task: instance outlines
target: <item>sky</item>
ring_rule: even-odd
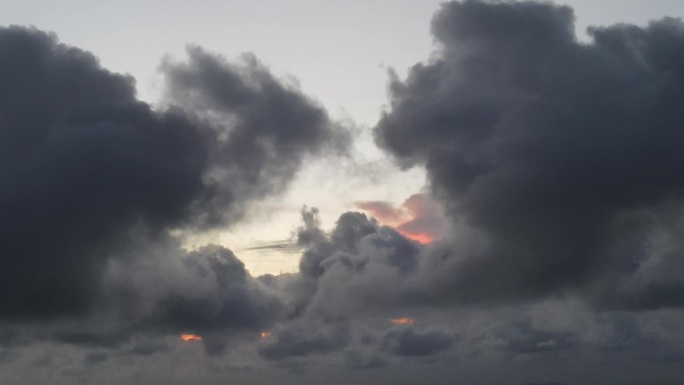
[[[27,1],[5,5],[0,20],[0,232],[0,384],[340,384],[344,383],[558,385],[598,384],[679,384],[684,376],[684,161],[681,124],[684,99],[684,4],[680,1],[409,1],[285,1],[275,3],[259,1],[121,1],[116,3]]]

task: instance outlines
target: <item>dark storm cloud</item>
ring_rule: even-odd
[[[217,165],[208,171],[215,191],[209,202],[207,222],[220,221],[226,199],[255,200],[283,190],[299,169],[306,157],[333,151],[339,152],[345,149],[350,139],[346,132],[330,121],[326,111],[295,88],[276,78],[268,70],[252,53],[243,55],[239,63],[231,63],[221,57],[208,53],[199,47],[189,47],[188,52],[188,63],[180,63],[165,59],[161,67],[167,84],[166,97],[171,103],[181,107],[196,119],[211,127],[215,132],[210,150],[211,159]]]
[[[237,64],[193,46],[185,63],[165,59],[167,110],[157,112],[135,98],[133,79],[103,70],[91,54],[58,43],[55,37],[33,29],[0,29],[0,227],[4,238],[0,250],[0,365],[14,367],[0,372],[0,379],[16,378],[16,383],[111,381],[136,382],[197,382],[198,372],[209,371],[216,383],[225,382],[224,371],[273,365],[301,373],[316,363],[359,369],[376,369],[403,362],[410,373],[414,361],[448,361],[453,376],[477,371],[492,384],[511,372],[517,382],[564,376],[533,376],[578,367],[611,370],[604,378],[681,378],[684,338],[681,326],[684,235],[679,121],[681,117],[684,25],[668,18],[644,28],[622,25],[594,30],[592,43],[576,42],[570,9],[547,4],[461,2],[445,3],[435,18],[433,31],[441,47],[430,62],[414,66],[406,81],[392,78],[392,104],[376,128],[376,139],[404,165],[425,164],[434,194],[449,211],[451,226],[446,241],[422,245],[360,212],[343,213],[329,234],[321,228],[317,210],[304,208],[296,245],[303,250],[298,273],[252,277],[231,249],[213,244],[186,251],[175,231],[190,232],[236,221],[250,202],[282,191],[309,157],[339,152],[349,140],[322,108],[247,54]],[[445,231],[425,196],[415,195],[402,206],[415,219],[400,229],[416,233]],[[596,375],[573,370],[577,383],[595,383]],[[440,371],[419,371],[438,383],[452,381]],[[201,334],[202,342],[180,342],[180,333]],[[400,317],[417,317],[404,326],[390,321]],[[380,201],[367,206],[390,214]]]
[[[206,166],[203,141],[196,128],[180,115],[171,112],[158,114],[136,99],[133,79],[111,73],[101,68],[91,54],[57,43],[55,36],[35,30],[12,27],[0,30],[0,147],[0,176],[2,183],[0,194],[0,230],[4,240],[0,255],[3,267],[0,271],[0,312],[4,317],[53,315],[81,311],[88,305],[109,247],[141,222],[153,229],[178,223],[183,219],[189,203],[203,191],[202,171]]]
[[[378,201],[367,201],[363,202],[356,202],[354,206],[368,213],[378,220],[385,223],[390,224],[399,223],[404,217],[404,213],[388,202]]]
[[[282,192],[307,157],[343,150],[349,136],[327,117],[327,113],[295,88],[273,77],[252,54],[236,65],[196,48],[189,49],[189,63],[164,62],[162,70],[166,74],[169,99],[175,104],[160,112],[136,99],[134,79],[105,71],[91,53],[59,43],[56,36],[33,29],[13,27],[0,29],[0,233],[4,236],[0,254],[0,317],[7,319],[39,319],[67,315],[87,316],[91,311],[134,311],[128,318],[141,320],[148,317],[173,329],[194,328],[208,332],[227,328],[257,327],[271,317],[275,302],[245,270],[241,262],[227,249],[211,246],[191,253],[181,249],[168,231],[227,224],[235,220],[249,201]],[[154,266],[196,284],[193,290],[217,290],[198,293],[155,275]],[[96,333],[106,341],[114,341],[126,332],[109,325]],[[165,266],[164,253],[180,258]],[[87,328],[72,338],[89,337]]]
[[[432,279],[444,285],[436,291],[463,301],[540,297],[551,292],[580,288],[600,298],[601,306],[654,307],[681,306],[681,272],[665,281],[643,269],[670,263],[684,252],[678,245],[681,232],[665,240],[662,235],[680,230],[663,224],[681,204],[684,196],[683,152],[684,136],[680,123],[684,106],[684,24],[678,19],[662,19],[644,28],[626,25],[590,29],[591,43],[581,43],[575,38],[572,9],[546,3],[461,1],[444,4],[433,20],[432,31],[440,47],[432,60],[412,67],[405,81],[393,75],[390,87],[391,104],[374,130],[377,143],[391,153],[403,165],[425,164],[434,194],[447,206],[456,229],[453,251],[442,255],[445,261]],[[628,288],[637,299],[620,306],[618,287]],[[655,247],[671,252],[666,258]]]

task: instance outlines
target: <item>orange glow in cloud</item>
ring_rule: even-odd
[[[364,202],[356,202],[355,206],[363,210],[384,224],[392,226],[399,224],[409,219],[405,210],[395,207],[389,203],[380,201],[368,201]]]
[[[397,229],[401,234],[410,239],[414,241],[418,242],[422,244],[426,244],[431,243],[434,239],[431,235],[423,233],[418,233],[416,234],[405,231],[403,231],[399,229]]]
[[[186,341],[201,341],[202,339],[202,337],[198,335],[192,334],[181,334],[180,337],[181,340]]]
[[[381,222],[382,224],[394,227],[397,231],[407,238],[422,244],[429,244],[444,234],[446,223],[441,206],[424,193],[418,193],[407,198],[401,206],[397,207],[387,202],[377,201],[356,202],[355,206],[361,209]]]
[[[270,336],[271,334],[271,332],[265,331],[263,332],[261,332],[260,335],[261,338],[266,338]]]
[[[412,325],[416,323],[416,321],[414,318],[406,317],[402,317],[402,318],[392,319],[388,320],[393,324],[398,325]]]

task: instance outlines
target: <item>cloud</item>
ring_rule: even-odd
[[[86,366],[94,366],[103,362],[107,360],[110,357],[105,353],[91,353],[85,356],[83,360],[83,365]]]
[[[29,383],[101,379],[131,383],[176,382],[199,378],[223,383],[227,372],[284,368],[300,374],[319,363],[322,372],[335,365],[387,374],[401,365],[406,374],[425,362],[449,362],[440,370],[492,384],[511,373],[510,382],[560,377],[576,383],[596,383],[596,375],[582,369],[594,364],[606,378],[658,383],[681,378],[684,338],[682,331],[683,234],[680,118],[682,107],[684,24],[668,18],[643,27],[624,25],[592,29],[593,42],[577,42],[570,8],[531,2],[482,2],[469,0],[442,4],[431,29],[439,45],[431,60],[413,66],[406,80],[391,74],[390,105],[375,129],[376,141],[403,166],[422,165],[428,170],[430,194],[415,194],[399,208],[380,201],[358,203],[375,218],[360,212],[342,213],[331,232],[322,230],[316,208],[304,208],[296,245],[303,250],[298,273],[253,277],[230,248],[216,244],[185,250],[178,234],[199,232],[241,220],[246,206],[282,191],[310,158],[343,153],[350,136],[317,104],[248,53],[235,62],[192,46],[185,60],[165,59],[160,68],[166,80],[164,107],[155,109],[136,99],[133,79],[104,70],[90,53],[59,43],[54,35],[20,27],[0,28],[0,230],[5,241],[0,248],[0,380]],[[436,242],[419,244],[409,234],[440,234]],[[428,370],[436,383],[454,381],[450,376]],[[181,342],[180,333],[198,334],[202,342]],[[402,326],[391,322],[401,317],[414,320]],[[446,209],[448,225],[437,220]]]
[[[254,333],[270,325],[282,310],[280,297],[251,277],[246,270],[243,263],[229,250],[221,246],[209,245],[184,255],[174,271],[166,267],[165,278],[141,268],[139,287],[134,287],[137,293],[144,293],[162,288],[168,290],[160,295],[150,316],[151,328],[156,331],[167,329],[172,333],[177,334],[182,331],[197,333],[206,336],[227,331],[250,331]],[[160,287],[150,288],[152,278],[162,279]],[[202,338],[205,344],[212,343],[212,338]],[[171,280],[176,280],[181,284],[176,284]],[[218,336],[213,340],[219,340]]]
[[[398,231],[410,238],[424,243],[429,242],[444,236],[446,232],[446,224],[442,207],[427,194],[423,193],[419,194],[415,194],[408,198],[402,205],[409,214],[409,218],[404,222],[400,224],[396,227]]]
[[[304,321],[292,323],[282,329],[274,331],[269,338],[273,340],[259,349],[259,354],[264,357],[270,360],[278,360],[291,357],[305,356],[314,353],[327,353],[340,350],[348,344],[351,338],[349,330],[346,324],[334,324],[327,326]]]
[[[172,112],[157,113],[135,98],[134,79],[111,73],[101,68],[92,54],[57,43],[55,36],[32,29],[11,27],[0,29],[0,82],[4,91],[0,107],[0,176],[3,180],[0,201],[0,229],[7,239],[0,252],[4,267],[0,273],[0,307],[3,317],[43,317],[82,312],[89,307],[110,247],[123,240],[140,224],[154,231],[182,223],[191,204],[205,189],[202,175],[207,163],[203,140],[198,130],[182,115]]]
[[[386,364],[386,360],[376,352],[370,349],[350,349],[345,352],[346,365],[350,368],[355,369],[375,369],[383,366]]]
[[[183,249],[173,234],[229,224],[237,220],[248,203],[283,192],[304,161],[312,157],[343,153],[350,137],[344,128],[330,120],[325,110],[293,86],[275,78],[253,55],[245,55],[240,63],[233,63],[192,46],[187,63],[166,59],[160,69],[166,77],[167,106],[156,110],[136,98],[134,78],[108,72],[91,53],[60,43],[55,35],[31,28],[0,28],[0,180],[0,230],[6,240],[0,249],[0,318],[10,324],[28,320],[42,321],[66,316],[63,330],[49,326],[41,332],[72,343],[115,345],[140,331],[164,333],[187,329],[209,333],[258,328],[272,321],[280,311],[280,298],[266,286],[251,277],[230,249],[210,245],[191,252]]]
[[[208,127],[211,134],[209,154],[213,164],[207,172],[213,191],[206,203],[203,220],[211,224],[225,220],[222,216],[230,200],[253,201],[283,191],[307,158],[328,153],[340,154],[345,151],[351,138],[349,132],[330,120],[325,110],[317,103],[300,92],[295,86],[278,79],[252,54],[243,54],[238,62],[232,63],[220,56],[211,54],[197,46],[189,46],[187,62],[177,62],[169,58],[163,61],[160,69],[165,78],[167,103],[182,109],[195,120]],[[233,204],[232,211],[240,210]]]
[[[436,202],[427,193],[414,194],[404,201],[400,207],[395,207],[389,203],[378,201],[358,202],[354,205],[363,210],[384,224],[394,227],[401,233],[409,238],[422,243],[429,243],[436,239],[444,236],[446,232],[446,222],[443,211],[441,206]]]
[[[681,91],[684,69],[679,53],[684,45],[684,27],[680,20],[667,18],[642,27],[624,24],[590,29],[591,43],[577,41],[571,8],[536,2],[487,2],[468,1],[444,3],[432,22],[432,32],[439,46],[431,61],[414,65],[404,81],[393,74],[390,85],[390,104],[375,129],[375,141],[404,166],[419,164],[426,166],[433,194],[447,207],[453,227],[453,247],[445,263],[434,263],[444,275],[444,287],[435,290],[460,301],[500,301],[540,297],[559,292],[582,292],[602,306],[657,307],[682,306],[673,294],[681,284],[681,271],[665,283],[639,271],[642,267],[670,263],[669,257],[661,258],[654,246],[666,234],[682,229],[666,223],[681,206],[684,189],[682,145],[684,139],[678,123],[684,97]],[[630,287],[629,295],[648,298],[639,304],[619,304],[620,287]],[[681,253],[677,240],[664,245],[674,254]],[[629,281],[637,274],[640,282]]]
[[[451,333],[437,329],[425,330],[419,330],[412,325],[390,329],[383,335],[382,342],[383,349],[391,351],[394,354],[400,356],[427,356],[435,354],[450,348],[454,342],[455,338]]]
[[[404,212],[396,208],[391,203],[380,201],[367,201],[361,202],[354,203],[356,207],[366,212],[381,222],[387,224],[395,224],[401,222],[405,216]]]
[[[577,343],[577,336],[572,333],[543,330],[535,329],[528,320],[521,322],[515,322],[492,332],[493,344],[500,350],[512,353],[515,355],[522,354],[532,354],[561,351],[573,348]]]

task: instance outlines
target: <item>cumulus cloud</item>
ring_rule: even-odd
[[[257,199],[283,192],[306,158],[342,151],[349,140],[345,129],[329,119],[325,110],[293,86],[275,78],[252,54],[237,64],[196,47],[190,48],[188,63],[165,60],[161,70],[166,76],[168,106],[157,111],[135,97],[135,79],[106,71],[92,54],[60,43],[55,35],[25,27],[0,28],[0,180],[0,230],[5,241],[0,251],[0,318],[10,323],[21,320],[43,321],[60,316],[79,321],[64,330],[44,332],[74,343],[114,344],[142,329],[173,332],[183,329],[209,333],[231,329],[256,329],[278,314],[279,300],[265,285],[253,279],[229,249],[210,245],[195,251],[185,251],[171,233],[228,224],[238,219],[244,206]]]
[[[151,378],[185,379],[188,372],[208,370],[213,374],[273,366],[301,373],[313,362],[381,371],[396,363],[443,362],[462,372],[482,367],[480,378],[498,379],[489,369],[497,363],[519,383],[530,380],[519,372],[548,373],[562,366],[570,381],[589,384],[597,378],[574,369],[598,360],[617,379],[681,379],[681,365],[663,366],[684,361],[682,231],[682,140],[679,122],[684,100],[684,23],[674,19],[657,20],[646,27],[620,25],[592,29],[590,43],[575,39],[572,9],[547,3],[462,1],[443,3],[431,26],[438,48],[429,61],[414,65],[405,80],[391,73],[390,104],[374,130],[376,142],[403,166],[422,165],[428,170],[430,193],[413,195],[399,208],[380,201],[357,203],[366,213],[344,212],[329,233],[322,229],[317,209],[304,208],[296,245],[303,250],[297,273],[253,277],[230,248],[216,244],[186,250],[177,235],[231,224],[241,218],[247,205],[281,192],[309,158],[344,151],[350,136],[322,107],[287,81],[276,77],[251,53],[234,62],[192,46],[185,60],[164,59],[160,69],[165,78],[164,107],[155,109],[136,99],[134,79],[102,69],[93,55],[58,42],[56,36],[30,28],[0,28],[0,228],[4,241],[0,251],[0,366],[15,368],[0,372],[2,381],[74,383],[96,372],[142,383]],[[440,234],[437,241],[425,245],[410,239],[410,234]],[[196,334],[202,341],[184,342],[177,338],[180,333]]]
[[[303,253],[300,264],[300,274],[304,281],[309,283],[307,310],[327,319],[352,318],[370,307],[379,307],[401,303],[408,287],[401,282],[414,276],[418,266],[418,257],[421,251],[421,245],[405,237],[393,228],[380,225],[376,220],[358,212],[347,212],[340,216],[334,229],[328,234],[323,233],[317,226],[301,228],[299,239],[312,239]]]
[[[212,163],[207,171],[207,180],[212,192],[204,202],[202,220],[209,224],[225,221],[225,216],[240,214],[240,206],[232,204],[234,200],[253,201],[283,191],[307,158],[332,152],[342,154],[350,141],[349,132],[329,118],[326,111],[315,101],[301,93],[295,86],[275,77],[253,54],[245,54],[235,63],[208,52],[197,46],[190,46],[187,51],[188,58],[185,63],[166,58],[160,68],[166,84],[165,98],[168,104],[180,108],[197,123],[208,128],[210,139],[208,154]]]
[[[682,103],[682,62],[679,53],[684,45],[684,25],[677,19],[656,20],[645,27],[622,25],[590,29],[591,42],[577,41],[571,8],[532,2],[487,2],[468,1],[445,3],[433,20],[432,31],[439,47],[432,60],[413,66],[404,80],[392,75],[389,107],[375,129],[375,140],[403,165],[425,164],[433,193],[447,206],[456,234],[449,270],[442,289],[463,300],[506,300],[518,298],[536,298],[561,291],[593,291],[600,306],[657,307],[681,306],[674,294],[681,285],[681,274],[676,274],[664,282],[640,270],[647,266],[674,263],[659,254],[659,247],[666,246],[672,254],[682,253],[675,242],[664,241],[663,235],[680,229],[667,223],[681,206],[684,181],[681,176],[683,137],[678,122]],[[645,298],[628,304],[621,297]]]
[[[101,68],[92,54],[57,43],[56,37],[36,30],[12,27],[0,29],[0,82],[4,91],[0,105],[1,161],[2,195],[0,199],[0,227],[7,240],[0,252],[4,267],[0,273],[0,307],[3,317],[38,317],[82,312],[89,306],[110,247],[127,236],[139,224],[155,231],[181,222],[185,218],[190,203],[204,191],[202,173],[207,164],[203,141],[198,129],[182,115],[172,112],[156,113],[135,98],[134,79],[111,73]]]

